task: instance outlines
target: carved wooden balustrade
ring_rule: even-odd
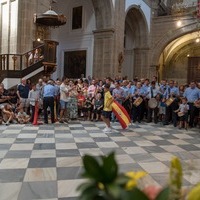
[[[3,71],[14,71],[21,71],[29,67],[30,67],[36,63],[37,63],[44,59],[44,44],[43,44],[23,54],[0,54],[0,70]]]
[[[5,78],[21,78],[40,68],[44,65],[43,74],[49,76],[56,70],[56,50],[58,43],[58,42],[50,40],[44,40],[44,44],[41,45],[23,54],[0,54],[0,82]]]

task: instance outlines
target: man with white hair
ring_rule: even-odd
[[[36,89],[39,93],[40,98],[42,98],[43,88],[45,84],[44,85],[43,79],[40,78],[38,81],[38,83],[36,85]]]

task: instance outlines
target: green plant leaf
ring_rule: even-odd
[[[97,196],[99,196],[100,192],[96,186],[94,185],[96,184],[91,183],[89,184],[83,184],[81,185],[82,187],[83,188],[79,187],[82,191],[79,198],[81,200],[87,200],[92,199],[90,200],[96,199]]]
[[[164,188],[158,195],[155,200],[169,200],[170,190],[170,188],[168,187],[166,188]]]
[[[135,187],[134,189],[124,194],[125,196],[126,194],[126,197],[122,199],[131,200],[149,200],[149,199],[146,195],[146,194],[142,192],[142,191]]]
[[[122,189],[119,185],[115,184],[108,184],[107,187],[107,191],[110,196],[110,199],[112,197],[113,199],[117,199],[121,196],[120,195]]]
[[[79,185],[76,190],[79,191],[83,191],[89,187],[96,185],[95,184],[95,183],[88,180],[88,182],[85,182]]]
[[[97,182],[100,181],[101,183],[102,175],[102,169],[100,165],[97,160],[93,157],[89,155],[85,155],[83,158],[83,164],[85,169],[85,173],[82,174],[86,177],[87,177],[91,178],[97,181]]]
[[[104,182],[106,183],[110,183],[114,181],[117,177],[118,173],[118,166],[116,162],[114,152],[110,153],[107,157],[102,157],[103,161],[103,170]]]
[[[117,180],[116,178],[115,182],[117,185],[125,186],[126,184],[126,183],[131,179],[123,174],[119,174],[121,175],[118,175]]]

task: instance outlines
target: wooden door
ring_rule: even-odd
[[[193,80],[196,81],[200,81],[200,57],[189,57],[188,60],[188,83]]]
[[[83,50],[79,51],[75,51],[65,52],[64,61],[64,75],[69,78],[80,78],[82,75],[82,73],[85,77],[86,71],[86,50]]]

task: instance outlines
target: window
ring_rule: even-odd
[[[74,29],[78,29],[82,28],[82,9],[83,11],[82,6],[78,6],[80,7],[75,7],[73,8],[72,17],[72,27],[73,31]]]

